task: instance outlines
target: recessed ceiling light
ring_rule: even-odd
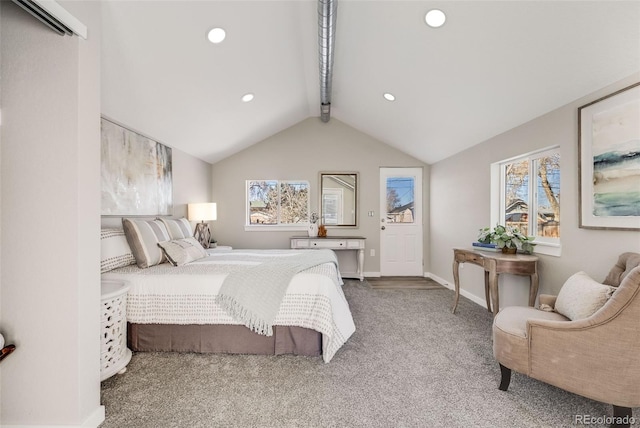
[[[433,9],[428,11],[425,16],[425,20],[426,24],[433,28],[437,28],[443,26],[446,20],[446,16],[443,11],[437,9]]]
[[[253,100],[254,98],[254,94],[252,93],[248,93],[244,95],[243,94],[242,98],[241,98],[243,102],[249,102]]]
[[[389,93],[384,93],[383,96],[387,101],[395,101],[395,96],[393,94]]]
[[[209,41],[216,44],[221,42],[225,39],[226,35],[226,33],[224,29],[220,28],[213,28],[213,29],[209,31],[208,36],[207,36]]]

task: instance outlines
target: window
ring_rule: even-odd
[[[523,233],[529,236],[535,236],[536,252],[544,254],[560,255],[560,157],[559,148],[555,147],[504,161],[496,164],[499,170],[499,180],[492,180],[493,183],[499,182],[499,209],[492,223],[498,223],[517,228]]]
[[[309,219],[309,181],[253,180],[248,180],[247,185],[247,226],[272,227],[302,225],[307,226]]]
[[[415,177],[404,177],[387,177],[386,182],[386,221],[389,223],[414,223],[415,209]]]

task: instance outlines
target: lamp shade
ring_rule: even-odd
[[[216,203],[189,203],[188,206],[188,221],[211,221],[217,219],[217,208]]]

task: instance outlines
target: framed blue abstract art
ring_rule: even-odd
[[[579,108],[579,142],[580,228],[603,229],[640,230],[640,82],[623,89]]]

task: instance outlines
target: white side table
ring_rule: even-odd
[[[101,287],[101,382],[117,373],[121,374],[126,371],[126,366],[131,359],[132,353],[127,347],[126,297],[129,287],[124,281],[108,280],[101,280]]]

